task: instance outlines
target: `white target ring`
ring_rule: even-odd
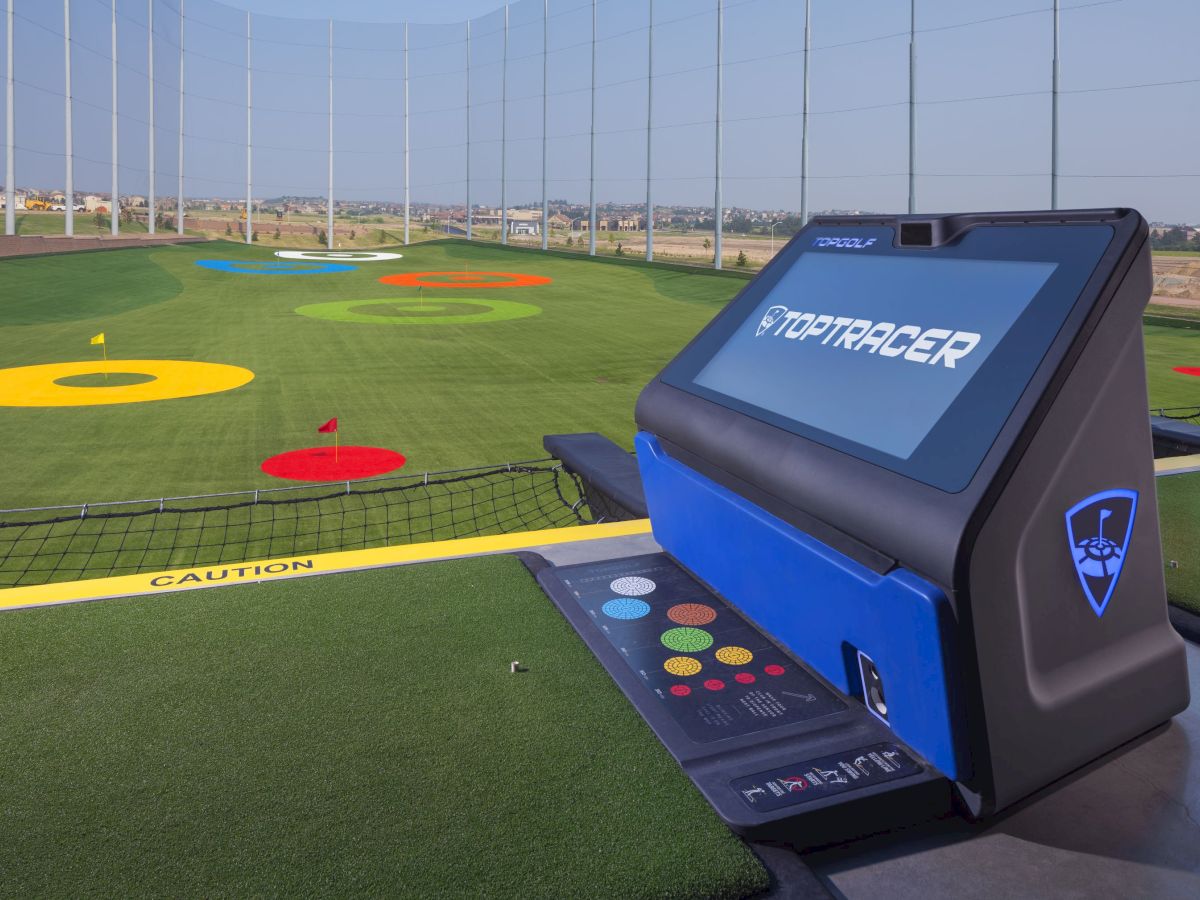
[[[383,261],[401,259],[403,255],[398,253],[365,251],[349,252],[310,251],[276,251],[275,256],[283,259],[317,261],[364,262]]]
[[[655,590],[656,586],[655,582],[650,579],[638,576],[626,576],[615,579],[610,585],[610,589],[615,593],[627,597],[634,597],[647,595]]]

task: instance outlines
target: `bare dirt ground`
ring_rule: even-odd
[[[1200,301],[1200,257],[1154,256],[1153,261],[1155,302],[1165,305],[1177,305],[1175,301]]]

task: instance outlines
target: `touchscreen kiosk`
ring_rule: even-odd
[[[547,571],[542,582],[719,813],[741,832],[773,836],[805,823],[807,840],[871,831],[957,803],[970,816],[982,816],[1015,802],[1167,720],[1188,705],[1184,647],[1167,621],[1140,321],[1152,284],[1146,222],[1132,209],[914,217],[821,217],[814,220],[643,390],[637,405],[637,457],[655,538],[666,553]]]

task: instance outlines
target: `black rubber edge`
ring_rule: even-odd
[[[1168,604],[1168,610],[1169,618],[1172,625],[1181,636],[1190,642],[1200,644],[1200,615],[1172,604]]]
[[[770,885],[766,892],[754,895],[755,900],[829,900],[836,897],[806,863],[796,851],[790,848],[763,842],[747,841],[747,845],[766,869],[770,878]]]
[[[541,555],[537,553],[529,551],[516,551],[508,555],[515,556],[525,567],[536,581],[541,571],[554,567],[551,563]]]

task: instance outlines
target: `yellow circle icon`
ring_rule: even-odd
[[[665,661],[664,668],[668,673],[678,676],[689,676],[694,675],[700,672],[702,668],[701,662],[691,657],[678,656],[672,657]]]
[[[242,367],[215,363],[163,360],[109,360],[105,363],[100,361],[57,363],[0,369],[0,407],[52,407],[121,404],[199,396],[228,390],[242,386],[255,378],[254,373]],[[92,375],[88,386],[77,386],[60,382]],[[126,376],[130,374],[149,376],[150,380],[129,384]],[[112,375],[114,384],[105,384],[104,373]]]
[[[753,660],[753,653],[744,648],[735,646],[726,646],[717,650],[715,654],[717,660],[725,664],[735,666],[745,665],[749,663]]]

